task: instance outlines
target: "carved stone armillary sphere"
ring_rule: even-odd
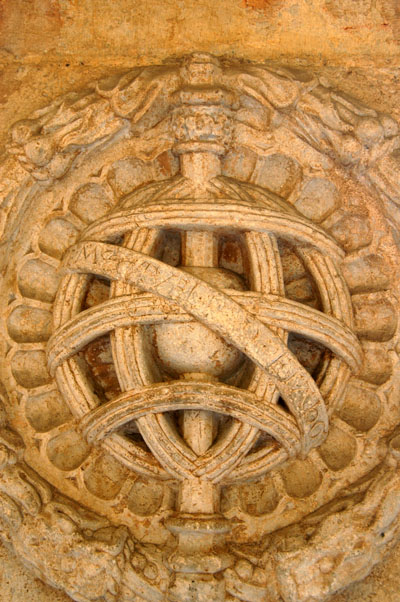
[[[399,253],[394,242],[398,227],[396,166],[399,143],[397,122],[331,90],[328,83],[278,69],[195,54],[177,62],[138,70],[97,84],[95,89],[67,96],[13,126],[2,168],[5,261],[3,287],[4,343],[1,372],[4,394],[0,502],[3,536],[35,573],[76,600],[264,601],[319,601],[369,572],[384,546],[397,539],[400,485],[397,473],[399,406],[397,390],[397,294],[395,278]]]

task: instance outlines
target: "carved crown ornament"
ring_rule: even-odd
[[[397,314],[400,138],[396,121],[332,89],[328,82],[295,71],[196,54],[158,66],[139,68],[62,97],[12,127],[0,168],[2,235],[1,341],[0,534],[33,573],[79,602],[189,601],[304,602],[324,600],[353,581],[363,578],[399,535],[400,479],[398,474],[400,413]]]

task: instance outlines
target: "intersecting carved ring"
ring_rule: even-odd
[[[340,316],[339,320],[276,295],[218,290],[192,275],[165,264],[135,249],[148,250],[157,231],[152,227],[169,226],[173,222],[202,221],[206,208],[198,205],[180,207],[179,221],[173,207],[165,208],[123,209],[89,227],[84,236],[88,241],[79,243],[70,249],[64,261],[65,269],[72,272],[97,274],[137,289],[128,295],[119,296],[67,320],[58,315],[59,329],[50,341],[48,348],[49,366],[61,386],[71,370],[78,375],[72,356],[89,341],[114,329],[125,334],[132,325],[169,321],[184,322],[195,318],[243,351],[266,375],[267,403],[253,392],[220,385],[169,383],[125,392],[118,398],[96,409],[92,399],[86,398],[77,413],[82,418],[82,425],[90,441],[105,439],[103,443],[129,465],[133,451],[131,442],[125,442],[126,452],[116,451],[114,430],[133,419],[137,419],[143,435],[162,466],[179,478],[196,475],[216,480],[236,467],[253,442],[258,429],[268,431],[283,447],[274,447],[261,454],[265,470],[300,452],[304,454],[321,443],[327,433],[327,416],[323,399],[317,385],[287,348],[284,341],[274,331],[294,330],[325,344],[339,356],[336,372],[346,370],[345,363],[354,368],[361,359],[356,337],[342,322],[351,322],[344,291],[337,292],[338,280],[331,261],[314,248],[303,247],[304,259],[311,271],[329,267],[323,279],[329,290],[328,298],[343,300],[328,312]],[[182,409],[193,407],[226,413],[239,419],[225,436],[199,459],[183,442],[177,446],[170,442],[166,430],[167,422],[154,413],[173,409],[175,404]],[[247,219],[249,229],[261,231],[273,228],[285,236],[309,244],[317,232],[318,245],[337,256],[339,250],[325,233],[305,220],[251,206],[257,219],[253,221],[249,207],[239,207],[236,203],[227,219],[231,226],[234,212]],[[75,314],[85,287],[83,275],[66,277],[60,295],[64,296],[74,290]],[[92,240],[101,236],[107,239],[128,230],[135,228],[125,244],[131,249]],[[164,476],[162,469],[148,463],[135,449],[136,470]],[[277,391],[281,393],[296,420],[271,403]],[[214,205],[206,210],[209,225],[212,211],[212,225],[218,228],[222,216]],[[137,229],[141,219],[150,220],[152,229]],[[269,235],[255,232],[253,240],[265,242]],[[207,393],[206,403],[196,391]],[[164,406],[161,401],[165,395],[168,400]],[[147,401],[141,402],[145,390]],[[139,293],[138,289],[154,294]]]

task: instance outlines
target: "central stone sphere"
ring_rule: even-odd
[[[152,327],[152,336],[157,362],[164,372],[175,378],[188,373],[202,373],[222,379],[228,378],[238,369],[244,360],[244,355],[238,350],[208,328],[196,321],[179,324],[163,324]],[[242,278],[233,272],[219,268],[191,267],[182,267],[181,269],[192,274],[219,289],[246,290]]]

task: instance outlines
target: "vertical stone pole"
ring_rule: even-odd
[[[219,514],[219,487],[208,480],[194,477],[182,481],[179,502],[179,512],[177,516],[168,520],[167,526],[178,538],[178,547],[169,559],[169,566],[175,572],[169,595],[171,600],[216,601],[225,599],[225,588],[221,572],[231,564],[230,556],[221,551],[224,541],[224,535],[229,529],[229,523]],[[202,231],[187,231],[182,234],[182,263],[183,267],[196,273],[199,268],[217,269],[217,240],[212,232]],[[217,417],[211,412],[203,410],[186,410],[183,414],[182,430],[185,441],[198,456],[204,454],[212,444],[217,426]],[[181,160],[183,174],[191,174],[191,179],[195,175],[194,184],[206,181],[210,175],[215,176],[219,160],[211,153],[202,152],[197,155],[193,153],[182,155]],[[183,373],[182,378],[197,381],[212,381],[216,378],[207,373]],[[201,274],[206,277],[207,272]]]
[[[219,513],[219,487],[210,481],[193,476],[182,482],[177,516],[168,518],[167,528],[178,537],[178,546],[167,562],[174,573],[169,593],[169,600],[205,602],[225,600],[225,588],[222,571],[231,564],[231,557],[222,551],[226,532],[230,530],[229,523]],[[225,151],[226,134],[230,127],[225,103],[210,104],[210,98],[220,97],[224,101],[224,92],[215,87],[214,78],[218,65],[206,55],[195,55],[183,70],[187,83],[178,95],[178,105],[175,116],[177,140],[175,150],[180,156],[181,174],[189,180],[195,199],[210,197],[207,185],[212,179],[220,174],[220,157]],[[218,271],[218,241],[213,232],[202,230],[190,230],[182,233],[182,268],[206,280],[211,272]],[[198,456],[203,455],[211,447],[217,428],[217,417],[211,412],[200,410],[186,410],[183,414],[182,428],[184,440]],[[182,378],[194,381],[213,381],[217,378],[208,372],[192,372],[183,374]],[[202,346],[202,340],[193,343]]]
[[[185,410],[183,417],[183,436],[186,442],[197,455],[202,455],[212,446],[216,427],[216,417],[212,412],[201,410]],[[182,264],[187,267],[216,267],[217,261],[217,251],[214,233],[203,231],[188,231],[183,234],[182,257]],[[184,483],[182,489],[181,512],[191,512],[211,513],[215,512],[214,488],[213,484],[207,481],[194,478],[189,482]],[[189,380],[212,380],[211,376],[204,373],[186,373],[183,377]]]

